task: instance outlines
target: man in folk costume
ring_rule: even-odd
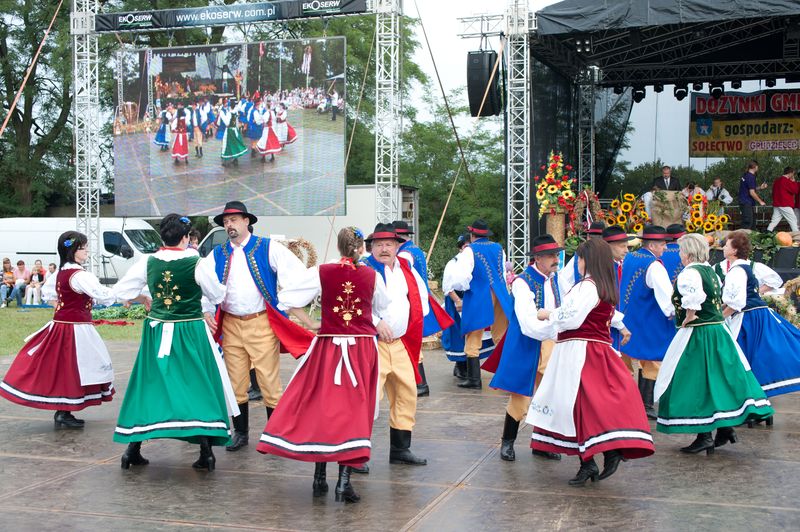
[[[540,308],[552,311],[560,306],[561,298],[558,270],[560,253],[563,249],[550,234],[535,237],[531,254],[533,260],[522,273],[513,280],[511,288],[514,302],[514,313],[509,323],[508,330],[490,358],[484,363],[483,369],[496,373],[489,386],[510,392],[507,406],[500,454],[501,460],[515,461],[514,443],[516,439],[520,422],[527,414],[535,387],[540,383],[554,346],[555,332],[546,320],[538,320],[537,313]],[[534,449],[532,454],[560,461],[560,454]]]
[[[243,202],[231,201],[226,204],[224,211],[214,218],[215,223],[224,227],[229,237],[229,242],[216,247],[203,261],[210,262],[220,281],[226,285],[226,296],[214,315],[214,307],[204,305],[206,321],[220,340],[226,365],[241,414],[233,418],[234,436],[228,451],[237,451],[249,443],[248,391],[251,362],[254,368],[269,418],[283,392],[279,372],[279,359],[281,348],[295,356],[304,355],[314,337],[311,333],[290,321],[278,301],[278,283],[283,288],[295,288],[309,281],[306,268],[295,255],[284,246],[267,238],[252,235],[247,226],[257,222],[257,217],[248,212]]]
[[[260,115],[269,111],[261,100],[255,98],[246,109],[246,116],[247,128],[246,135],[250,142],[251,157],[256,157],[258,153],[256,145],[261,137],[264,125],[260,123]]]
[[[371,248],[371,255],[364,259],[366,263],[380,273],[385,282],[390,302],[383,314],[377,317],[391,328],[391,335],[384,333],[379,336],[378,347],[380,373],[379,378],[379,388],[386,391],[390,408],[390,464],[427,465],[427,460],[416,456],[410,449],[412,432],[416,419],[417,393],[416,385],[421,381],[417,368],[421,347],[424,316],[429,313],[429,305],[424,281],[406,259],[397,256],[397,251],[403,239],[397,236],[392,224],[378,224],[365,241]]]
[[[397,255],[406,259],[417,272],[425,283],[430,311],[425,317],[423,325],[423,338],[432,335],[453,325],[454,321],[447,313],[433,296],[428,285],[428,274],[426,258],[424,253],[413,241],[410,236],[414,234],[407,222],[399,220],[392,223],[396,233],[403,240]],[[418,386],[418,396],[428,396],[430,392],[425,374],[422,353],[420,355],[418,368],[422,381]]]
[[[683,224],[672,224],[667,227],[667,232],[670,238],[667,242],[666,247],[660,259],[667,271],[671,284],[674,284],[677,279],[678,274],[682,271],[683,267],[679,254],[679,246],[676,241],[682,236],[687,233]]]
[[[603,230],[602,235],[603,240],[608,243],[611,248],[614,268],[616,272],[618,283],[622,282],[623,268],[624,260],[628,253],[628,243],[635,238],[628,235],[623,228],[615,225],[610,226]],[[611,335],[613,347],[619,351],[620,350],[622,337],[619,330],[612,330]]]
[[[465,353],[467,357],[467,378],[458,384],[459,387],[477,389],[482,388],[479,355],[483,340],[483,332],[486,327],[491,327],[493,341],[497,344],[508,328],[508,321],[513,314],[514,306],[513,301],[508,291],[505,276],[505,253],[499,244],[489,241],[488,237],[493,234],[485,221],[479,219],[466,228],[470,235],[470,245],[459,257],[453,276],[453,289],[464,291],[461,327],[465,337]]]
[[[205,119],[203,116],[202,108],[198,101],[192,104],[191,116],[192,114],[192,123],[194,134],[193,138],[195,150],[195,155],[197,158],[201,158],[203,154],[204,126]]]
[[[645,227],[641,238],[642,244],[641,249],[628,254],[624,260],[620,292],[619,310],[625,315],[625,324],[632,334],[631,340],[625,345],[623,360],[633,373],[631,358],[637,359],[641,368],[638,379],[639,388],[648,418],[658,419],[653,406],[653,394],[655,383],[662,360],[676,332],[673,320],[674,310],[672,303],[672,284],[666,269],[660,258],[666,247],[666,241],[671,237],[662,226],[649,225]]]
[[[566,294],[575,284],[581,280],[581,276],[578,270],[578,264],[576,256],[573,256],[559,272],[559,286],[563,294]],[[591,224],[586,233],[586,239],[598,238],[602,238],[602,233],[606,226],[604,222],[600,221]]]

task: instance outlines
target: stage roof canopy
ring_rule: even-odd
[[[574,79],[588,66],[599,67],[599,84],[606,86],[622,86],[786,78],[790,81],[800,81],[800,2],[795,0],[566,0],[547,7],[535,13],[535,28],[531,34],[531,54],[566,77]]]

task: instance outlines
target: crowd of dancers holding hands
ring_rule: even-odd
[[[411,450],[418,395],[429,394],[421,350],[423,337],[441,332],[443,346],[463,389],[481,389],[483,370],[493,374],[489,386],[509,393],[498,458],[515,461],[515,444],[522,421],[532,426],[530,449],[540,459],[557,460],[575,454],[581,462],[569,485],[579,486],[611,477],[625,460],[649,457],[655,450],[649,417],[659,432],[695,435],[680,452],[708,454],[737,440],[736,426],[774,420],[769,397],[800,390],[800,331],[766,305],[761,295],[781,287],[780,277],[763,264],[751,262],[748,235],[736,230],[726,237],[723,263],[711,267],[707,242],[701,235],[684,233],[682,226],[645,226],[639,250],[629,251],[629,236],[619,228],[593,223],[570,261],[559,269],[562,246],[549,234],[534,238],[529,266],[511,278],[506,275],[504,251],[485,222],[477,219],[457,241],[457,252],[443,272],[444,306],[431,293],[424,253],[413,243],[413,229],[403,222],[377,225],[369,236],[350,226],[338,233],[339,260],[309,269],[281,243],[250,233],[257,218],[239,201],[230,201],[215,219],[230,239],[202,259],[189,245],[190,220],[177,214],[167,215],[158,226],[165,246],[135,265],[114,287],[106,287],[82,266],[89,254],[86,236],[70,230],[57,240],[61,266],[42,288],[43,300],[56,301],[53,319],[29,337],[0,384],[0,395],[20,405],[55,411],[55,428],[81,429],[85,423],[72,413],[114,398],[112,358],[92,324],[92,304],[141,303],[148,307],[139,349],[112,438],[128,446],[121,458],[122,469],[147,465],[141,442],[162,437],[200,445],[194,469],[215,470],[215,445],[236,452],[249,444],[249,373],[253,368],[268,419],[256,446],[259,452],[314,463],[313,497],[327,494],[326,463],[339,463],[335,500],[356,503],[360,498],[351,481],[351,473],[368,473],[373,425],[384,393],[389,402],[390,464],[424,466],[428,461]],[[293,375],[284,391],[279,372],[281,351],[299,358]],[[303,310],[318,299],[319,320]],[[594,459],[603,454],[602,470]]]

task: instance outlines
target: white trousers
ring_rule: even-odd
[[[792,232],[798,232],[798,223],[795,211],[792,207],[773,207],[773,213],[772,218],[767,230],[771,232],[780,222],[783,217],[788,223]]]

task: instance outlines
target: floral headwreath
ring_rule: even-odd
[[[66,239],[63,243],[64,247],[68,248],[72,246],[74,242],[74,240],[72,239]]]

